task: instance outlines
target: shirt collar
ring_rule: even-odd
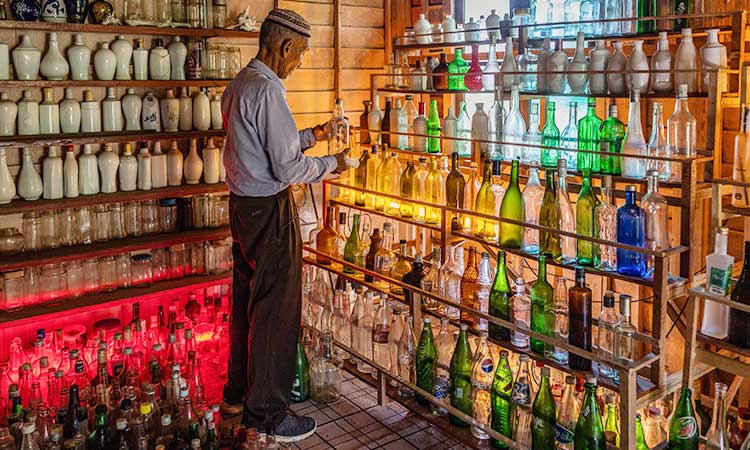
[[[248,66],[260,72],[272,81],[279,85],[283,89],[285,90],[280,78],[264,63],[257,59],[252,59]]]

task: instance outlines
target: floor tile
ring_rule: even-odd
[[[317,434],[313,434],[313,435],[301,441],[296,443],[297,447],[302,450],[307,450],[320,444],[324,442]]]
[[[326,441],[329,442],[333,441],[336,438],[346,434],[347,432],[334,422],[332,422],[319,427],[316,433]]]
[[[359,429],[366,426],[376,422],[376,419],[363,410],[353,414],[345,418],[347,421]]]
[[[428,448],[440,442],[438,439],[423,430],[421,430],[413,434],[406,436],[406,440],[416,447],[422,449]]]
[[[394,441],[381,447],[385,450],[412,450],[417,449],[406,440],[399,439],[399,440]]]

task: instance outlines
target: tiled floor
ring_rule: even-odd
[[[420,449],[441,450],[466,448],[420,418],[415,416],[395,401],[391,402],[384,406],[378,406],[374,388],[344,372],[343,395],[337,402],[330,404],[320,404],[310,400],[290,406],[293,413],[312,417],[317,420],[318,428],[316,434],[290,448],[305,450],[318,450],[329,449],[344,450],[367,449],[406,450]]]

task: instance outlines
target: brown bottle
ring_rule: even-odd
[[[381,248],[382,243],[383,239],[378,228],[375,228],[371,236],[370,235],[371,244],[367,255],[365,261],[365,268],[371,271],[375,272],[375,266],[376,254]],[[364,277],[366,282],[373,282],[373,277],[366,274]]]
[[[438,65],[433,69],[432,74],[443,74],[447,75],[448,71],[448,66],[447,57],[445,53],[440,53],[440,61]],[[433,88],[436,90],[448,90],[448,76],[433,76]]]
[[[368,117],[370,110],[371,101],[365,99],[363,102],[364,107],[364,111],[360,116],[360,120],[359,124],[360,128],[360,145],[371,144],[370,135],[368,131]]]
[[[328,255],[337,256],[337,248],[336,241],[339,236],[333,224],[334,208],[329,205],[326,212],[324,226],[316,236],[316,249],[320,252],[328,254]],[[321,255],[317,255],[316,259],[319,264],[327,265],[331,265],[331,260]]]
[[[388,131],[390,130],[390,123],[391,107],[392,103],[390,98],[387,98],[386,101],[381,124],[381,142],[390,142],[390,139]]]
[[[460,291],[461,295],[460,304],[465,307],[479,310],[479,301],[477,295],[477,290],[478,270],[476,258],[476,251],[474,247],[470,247],[466,267],[463,274],[460,285]],[[477,316],[461,310],[461,322],[473,327],[476,327],[478,323]]]
[[[592,351],[592,291],[585,284],[585,270],[581,267],[577,267],[575,272],[576,282],[574,287],[569,290],[569,344],[590,352]],[[569,355],[569,367],[574,370],[587,371],[591,370],[591,360],[571,353]]]

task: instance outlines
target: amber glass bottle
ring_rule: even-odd
[[[460,305],[477,310],[479,309],[479,300],[477,296],[477,291],[478,269],[476,258],[476,251],[474,247],[470,247],[466,267],[460,283],[460,294],[461,292]],[[461,321],[474,328],[478,325],[478,320],[476,316],[467,312],[461,311]]]
[[[452,168],[446,179],[446,205],[458,209],[464,209],[464,194],[466,181],[460,171],[458,162],[459,160],[458,153],[454,152],[451,156],[452,160]],[[462,228],[461,222],[458,214],[451,214],[452,216],[451,227],[453,231],[460,231]]]
[[[316,249],[321,252],[328,254],[334,257],[338,257],[336,241],[339,235],[333,225],[334,209],[333,207],[329,206],[326,211],[324,227],[316,236]],[[331,264],[331,260],[320,255],[317,255],[316,258],[319,264],[329,265]]]
[[[372,235],[370,237],[370,247],[365,259],[365,268],[371,271],[376,271],[375,265],[376,255],[381,248],[383,239],[378,228],[375,228]],[[365,275],[365,282],[373,282],[373,277],[369,275]]]

